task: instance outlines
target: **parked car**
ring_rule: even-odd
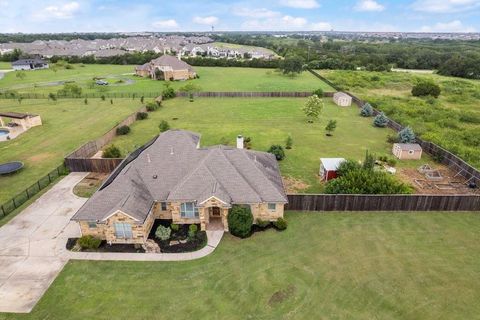
[[[96,80],[96,85],[108,85],[108,82],[104,80]]]

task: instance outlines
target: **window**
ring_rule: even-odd
[[[95,222],[88,222],[88,227],[92,229],[92,228],[96,228],[97,227],[97,223]]]
[[[413,155],[414,154],[414,150],[410,150],[409,149],[408,154]]]
[[[274,203],[268,203],[268,210],[273,211],[277,210],[276,209],[276,204]]]
[[[193,202],[187,202],[181,204],[181,217],[184,218],[198,218],[199,215],[198,210],[198,209]]]
[[[161,202],[161,209],[162,211],[166,211],[167,209],[167,203],[165,202]]]
[[[129,239],[133,237],[132,233],[132,229],[130,224],[126,223],[114,223],[115,234],[116,238],[120,238]]]

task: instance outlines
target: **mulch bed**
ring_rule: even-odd
[[[165,227],[170,227],[172,220],[160,219],[156,219],[148,237],[148,238],[154,240],[160,247],[161,253],[177,253],[197,251],[205,246],[207,242],[207,237],[205,231],[198,231],[195,239],[189,240],[185,243],[179,243],[174,245],[170,245],[170,241],[177,241],[184,240],[188,239],[188,231],[189,225],[179,225],[179,229],[176,233],[172,231],[171,238],[168,240],[163,241],[156,238],[155,233],[156,229],[161,225]],[[198,230],[200,230],[200,225],[197,224]]]
[[[84,250],[79,250],[82,252],[103,252],[124,253],[144,253],[145,251],[141,246],[137,247],[133,244],[115,244],[109,245],[106,241],[102,241],[98,249],[94,250],[90,249]],[[66,246],[67,250],[71,250],[75,245],[78,238],[68,238]]]

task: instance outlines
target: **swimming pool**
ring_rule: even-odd
[[[9,135],[10,131],[7,129],[0,129],[0,141],[4,141],[8,140]]]

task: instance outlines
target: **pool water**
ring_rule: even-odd
[[[0,136],[7,135],[9,134],[9,131],[8,130],[0,129]]]

